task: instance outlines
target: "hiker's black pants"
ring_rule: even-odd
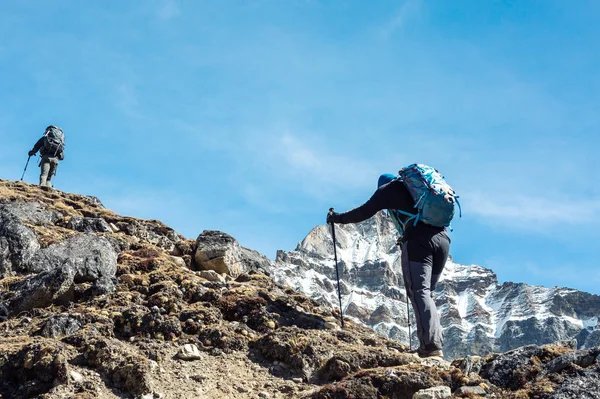
[[[411,231],[410,237],[402,246],[402,255],[401,260],[404,283],[415,314],[417,326],[417,334],[420,344],[419,351],[428,352],[438,349],[442,350],[443,340],[443,334],[439,315],[432,294],[440,277],[448,257],[450,244],[450,239],[446,231],[432,228],[422,228]]]

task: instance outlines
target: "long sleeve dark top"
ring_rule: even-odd
[[[35,153],[39,151],[40,151],[40,155],[42,156],[46,155],[44,149],[44,137],[42,136],[36,143],[32,149],[33,152]],[[56,155],[56,156],[59,160],[63,160],[64,158],[64,151],[61,149]]]
[[[413,214],[415,213],[414,200],[405,185],[401,180],[396,179],[378,188],[368,201],[356,208],[344,213],[338,214],[335,221],[342,224],[361,222],[368,219],[374,215],[379,211],[386,209],[392,209],[399,210]],[[445,228],[432,226],[419,222],[413,227],[412,222],[409,222],[404,233],[405,240],[413,229],[424,229],[441,231]],[[409,218],[400,214],[401,221],[404,222]]]

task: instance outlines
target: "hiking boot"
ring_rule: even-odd
[[[426,351],[418,351],[418,354],[420,358],[438,357],[443,358],[443,354],[442,350],[438,349],[430,351],[424,352]]]

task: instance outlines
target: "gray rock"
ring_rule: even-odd
[[[101,201],[98,197],[94,196],[83,196],[86,201],[87,202],[92,205],[97,207],[105,209],[105,208]]]
[[[514,384],[513,377],[513,372],[518,369],[530,363],[532,357],[541,355],[542,349],[536,345],[527,345],[502,354],[500,354],[487,363],[483,365],[480,375],[484,378],[486,378],[496,385],[505,388],[507,388]]]
[[[579,371],[577,374],[569,376],[566,381],[563,382],[560,387],[555,390],[548,398],[551,399],[600,399],[600,364],[596,364],[595,366],[590,368]]]
[[[143,222],[135,220],[130,221],[117,223],[117,230],[128,235],[136,237],[139,239],[150,243],[168,251],[172,251],[177,243],[185,238],[172,229],[159,222],[153,221]]]
[[[570,365],[575,364],[581,367],[585,368],[593,364],[600,353],[600,346],[595,348],[575,351],[558,357],[544,365],[541,375],[546,375],[550,373],[554,373],[559,372]]]
[[[10,211],[6,205],[0,205],[0,279],[23,271],[25,265],[40,248],[37,238],[33,231],[26,227],[18,217]]]
[[[114,279],[116,274],[117,254],[109,240],[103,237],[89,234],[84,234],[72,237],[58,244],[52,245],[37,252],[29,263],[28,267],[31,272],[47,271],[66,267],[74,270],[74,283],[95,282],[95,294],[102,294],[114,291]]]
[[[439,387],[434,387],[426,389],[420,390],[413,394],[413,399],[443,399],[451,397],[451,389],[446,386],[437,386]]]
[[[73,290],[75,271],[71,268],[61,267],[50,271],[43,272],[33,277],[27,279],[12,286],[11,291],[16,293],[16,296],[8,300],[8,307],[9,313],[13,315],[36,308],[42,308],[54,304],[58,304],[65,303],[73,299]]]
[[[62,338],[69,335],[73,334],[78,331],[82,327],[82,323],[75,317],[71,315],[58,315],[50,318],[44,325],[41,331],[41,335],[47,338]]]
[[[46,209],[44,205],[38,202],[15,202],[1,205],[0,208],[1,208],[17,217],[22,222],[26,222],[33,225],[44,226],[51,224],[53,224],[61,218],[61,214],[55,211]]]
[[[467,356],[467,357],[459,361],[458,367],[465,375],[469,375],[471,373],[479,374],[481,370],[482,364],[482,358],[478,356]]]
[[[479,386],[465,386],[458,388],[455,393],[456,396],[464,396],[473,395],[486,396],[487,394],[486,390]]]
[[[237,241],[229,235],[219,231],[207,230],[202,232],[196,241],[196,250],[194,256],[195,263],[199,270],[212,270],[218,273],[225,274],[235,277],[252,270],[259,271],[267,271],[270,267],[270,260],[257,252],[241,247]]]
[[[85,233],[112,232],[110,225],[102,218],[76,217],[72,217],[67,224],[67,228],[77,231]]]

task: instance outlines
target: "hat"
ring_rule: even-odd
[[[393,175],[388,173],[389,174],[383,174],[379,177],[378,182],[378,188],[388,183],[397,177]]]

